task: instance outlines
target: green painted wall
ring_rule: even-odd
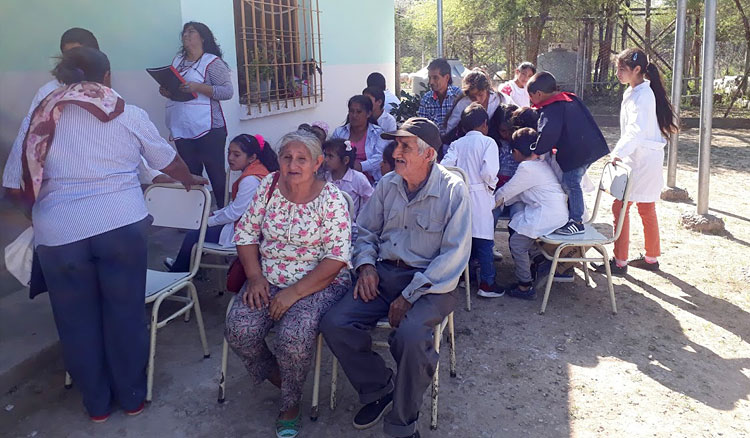
[[[59,54],[59,40],[62,33],[70,27],[81,27],[91,30],[96,36],[103,51],[109,55],[113,70],[136,70],[168,63],[179,47],[182,21],[179,0],[0,0],[0,71],[30,71],[49,70],[53,64],[51,57]]]
[[[390,63],[394,62],[395,52],[394,29],[394,0],[319,0],[320,10],[320,23],[323,47],[323,59],[326,64],[367,64]]]
[[[97,37],[103,51],[109,55],[114,70],[136,70],[167,63],[180,46],[179,33],[183,22],[193,20],[204,22],[213,30],[225,53],[226,60],[232,68],[236,68],[233,10],[233,0],[63,0],[0,0],[0,71],[47,71],[54,65],[50,58],[59,53],[59,37],[69,27],[82,27],[91,30]],[[319,0],[324,63],[329,65],[352,64],[372,64],[394,62],[394,15],[393,0]]]

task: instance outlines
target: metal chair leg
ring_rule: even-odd
[[[218,403],[225,403],[225,395],[227,375],[228,357],[228,343],[225,337],[223,341],[222,352],[222,357],[220,374],[219,387]],[[227,316],[232,307],[237,296],[235,293],[231,298],[229,302],[227,307],[226,314]]]
[[[198,326],[200,338],[204,352],[204,358],[210,358],[210,353],[208,347],[203,319],[199,301],[196,288],[191,281],[187,286],[190,291],[193,303],[193,307],[195,311],[197,324]]]
[[[555,251],[550,269],[549,274],[547,278],[545,289],[545,293],[543,299],[541,309],[539,313],[544,314],[547,304],[552,284],[554,280],[554,274],[556,271],[557,266],[559,257],[562,249],[566,247],[565,245],[559,245]]]
[[[466,294],[466,309],[467,311],[471,311],[471,301],[470,284],[469,265],[468,263],[464,271],[465,292]]]
[[[158,298],[153,304],[150,328],[150,344],[148,365],[147,374],[147,389],[146,402],[152,402],[152,394],[155,362],[156,342],[156,338],[158,326],[158,313],[161,302]]]
[[[435,371],[432,382],[431,401],[431,414],[430,429],[434,430],[437,429],[438,413],[438,404],[439,382],[439,371],[440,365],[439,361],[436,365]],[[441,336],[442,336],[439,323],[434,330],[433,340],[434,344],[433,346],[436,352],[439,353]]]
[[[449,332],[448,337],[450,360],[450,375],[453,379],[457,376],[456,369],[456,360],[455,341],[454,318],[454,314],[452,311],[448,316],[448,328]]]
[[[602,246],[600,246],[601,251],[603,256],[603,263],[605,267],[609,292],[612,306],[612,310],[613,314],[617,314],[617,310],[611,272],[608,255],[606,249]]]
[[[321,358],[323,347],[323,339],[322,334],[318,334],[317,339],[317,348],[315,362],[312,402],[310,417],[311,421],[317,421],[319,413],[319,393],[320,385],[321,363]]]
[[[335,410],[337,402],[336,396],[337,390],[338,361],[334,354],[332,357],[332,368],[331,383],[330,406],[331,411]]]

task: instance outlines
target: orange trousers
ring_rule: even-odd
[[[655,258],[660,256],[660,236],[655,206],[655,202],[649,202],[647,203],[637,203],[638,212],[641,218],[643,224],[646,256]],[[629,209],[633,202],[629,202],[625,214],[621,233],[619,237],[614,243],[614,257],[619,260],[627,261],[630,237],[630,232]],[[617,227],[617,220],[623,206],[622,201],[616,199],[613,204],[612,209],[614,216],[614,226]]]

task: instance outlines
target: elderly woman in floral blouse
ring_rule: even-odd
[[[225,335],[230,346],[240,356],[254,381],[259,383],[266,379],[281,389],[281,411],[276,422],[277,437],[294,437],[298,435],[300,416],[299,404],[305,378],[311,363],[320,318],[351,286],[347,268],[350,258],[350,220],[346,200],[335,185],[316,179],[314,175],[323,162],[320,140],[306,131],[298,131],[282,137],[279,153],[280,171],[269,175],[263,179],[248,210],[236,226],[234,241],[247,276],[247,283],[227,315]],[[274,357],[264,340],[273,324],[278,324]]]

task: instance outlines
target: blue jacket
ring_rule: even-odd
[[[566,172],[592,163],[609,153],[609,148],[603,135],[590,112],[580,99],[572,93],[563,92],[537,105],[539,113],[537,146],[534,153],[541,155],[557,148],[556,159],[562,171]]]

